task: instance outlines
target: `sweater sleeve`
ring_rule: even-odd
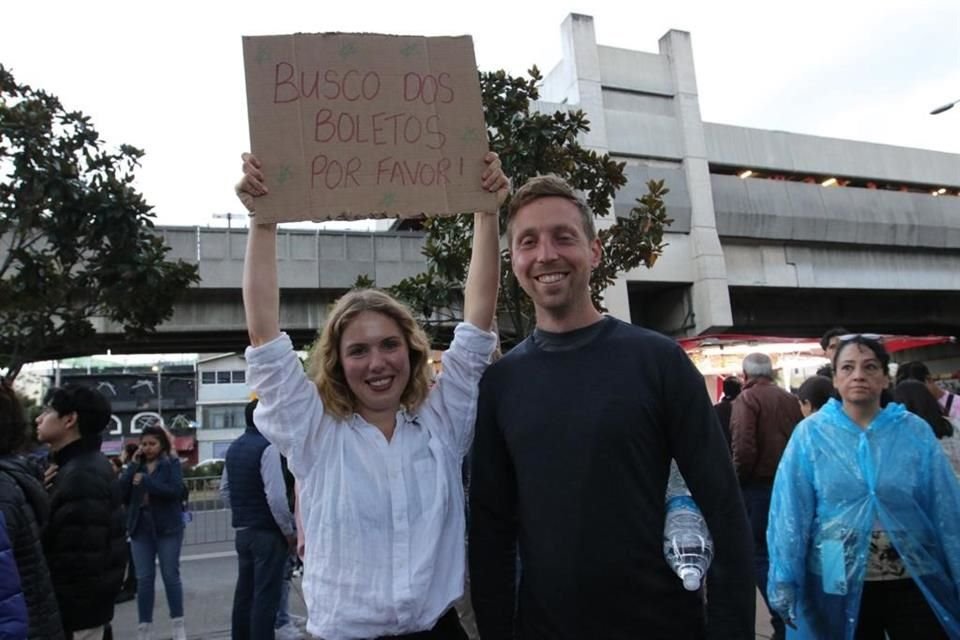
[[[493,402],[497,394],[486,376],[481,383],[474,445],[471,459],[469,529],[469,555],[472,601],[480,634],[486,640],[510,640],[514,635],[517,546],[517,503],[515,475],[502,433],[497,423]]]
[[[680,387],[664,394],[670,445],[675,459],[694,499],[703,513],[714,541],[714,559],[708,575],[708,637],[712,640],[752,640],[754,636],[755,614],[755,582],[752,566],[752,539],[740,490],[718,419],[706,391],[703,378],[683,351],[677,346],[670,361],[664,363],[670,374],[663,377]]]

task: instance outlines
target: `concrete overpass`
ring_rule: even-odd
[[[841,323],[852,330],[922,334],[960,334],[960,155],[702,122],[690,34],[673,30],[662,36],[656,54],[597,45],[591,17],[571,14],[561,26],[563,58],[545,78],[539,110],[580,108],[587,112],[592,128],[582,144],[626,162],[629,182],[616,198],[616,213],[627,214],[649,179],[664,179],[671,191],[665,201],[674,222],[665,240],[670,243],[656,267],[627,273],[606,294],[607,305],[615,315],[675,336],[725,331],[818,337],[827,327]],[[364,273],[384,287],[423,270],[422,237],[412,231],[382,234],[281,230],[279,241],[282,324],[301,346],[310,340],[323,320],[328,303]],[[123,343],[109,325],[100,327],[104,345],[118,351],[220,351],[241,349],[246,343],[239,289],[246,230],[159,228],[176,256],[199,264],[202,280],[177,307],[173,318],[146,341]],[[820,183],[832,178],[844,186],[824,187]],[[748,169],[754,177],[740,179]]]
[[[666,199],[669,215],[676,219],[665,239],[671,244],[655,267],[626,274],[607,294],[607,304],[616,315],[676,336],[722,331],[812,336],[837,323],[859,331],[960,334],[960,155],[712,123],[702,121],[690,33],[671,30],[660,39],[657,53],[597,45],[592,17],[570,14],[561,27],[563,58],[545,78],[540,110],[580,108],[588,114],[592,129],[584,138],[585,145],[625,162],[630,183],[617,194],[616,210],[625,215],[651,179],[664,179],[671,190]]]
[[[278,234],[278,272],[281,291],[281,325],[293,338],[298,347],[305,347],[312,341],[325,318],[329,305],[341,294],[353,286],[359,276],[367,276],[384,288],[422,271],[426,264],[421,252],[424,240],[423,234],[416,232],[367,233],[292,229],[279,229]],[[173,316],[154,333],[140,338],[126,339],[119,326],[101,320],[97,324],[99,346],[115,353],[229,352],[242,350],[248,343],[240,289],[247,229],[223,229],[159,226],[157,230],[171,249],[168,257],[198,265],[201,282],[189,289],[175,307]]]

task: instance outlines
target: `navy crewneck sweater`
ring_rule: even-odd
[[[526,340],[489,368],[481,383],[471,481],[470,562],[473,602],[483,640],[511,638],[557,640],[668,638],[753,639],[755,599],[751,536],[725,441],[699,372],[679,346],[664,336],[606,317],[597,324],[568,334],[544,334]],[[663,558],[664,495],[671,457],[675,458],[714,536],[715,558],[708,576],[709,605],[705,613],[700,593],[686,592]],[[517,592],[516,542],[522,568]]]

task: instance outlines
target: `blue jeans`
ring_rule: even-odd
[[[779,616],[770,608],[767,593],[769,566],[769,559],[766,538],[772,490],[772,485],[759,484],[741,486],[742,494],[752,531],[754,544],[754,562],[755,578],[771,617],[771,623],[775,633],[774,637],[785,638],[785,625]]]
[[[247,528],[237,530],[235,544],[238,557],[238,575],[233,604],[231,639],[236,640],[266,640],[274,638],[274,629],[280,602],[281,590],[289,549],[286,539],[278,530],[263,530]]]
[[[281,594],[274,628],[279,629],[287,625],[291,620],[289,614],[289,595],[294,565],[294,559],[292,555],[289,555],[284,567],[283,578],[281,585]]]
[[[131,537],[131,547],[137,579],[137,605],[139,622],[152,623],[155,598],[155,589],[156,563],[158,559],[171,619],[183,617],[183,593],[179,567],[180,555],[184,533],[182,528],[176,533],[159,536],[154,532],[153,521],[147,509],[140,514],[137,526]]]

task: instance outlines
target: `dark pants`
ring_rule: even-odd
[[[455,609],[451,608],[440,618],[432,630],[397,636],[391,636],[379,638],[378,640],[466,640],[468,639],[460,624],[458,616]]]
[[[236,640],[269,640],[274,638],[274,625],[279,607],[284,570],[289,552],[289,547],[285,538],[279,530],[265,530],[246,528],[236,531],[235,546],[238,557],[238,575],[233,604],[231,639]]]
[[[785,626],[782,620],[769,606],[767,595],[767,589],[769,566],[769,559],[766,539],[768,520],[772,490],[772,484],[749,484],[741,487],[742,494],[752,531],[754,544],[754,563],[755,579],[765,603],[771,616],[771,624],[774,630],[775,638],[785,638]]]
[[[947,640],[948,636],[940,624],[916,583],[911,579],[886,581],[865,581],[863,590],[855,638],[859,640],[883,640],[887,637],[891,640],[910,640],[922,638],[926,640]]]
[[[135,594],[137,587],[137,581],[131,543],[128,540],[127,544],[128,552],[128,562],[126,570],[126,576],[122,585],[121,591],[126,593]]]

